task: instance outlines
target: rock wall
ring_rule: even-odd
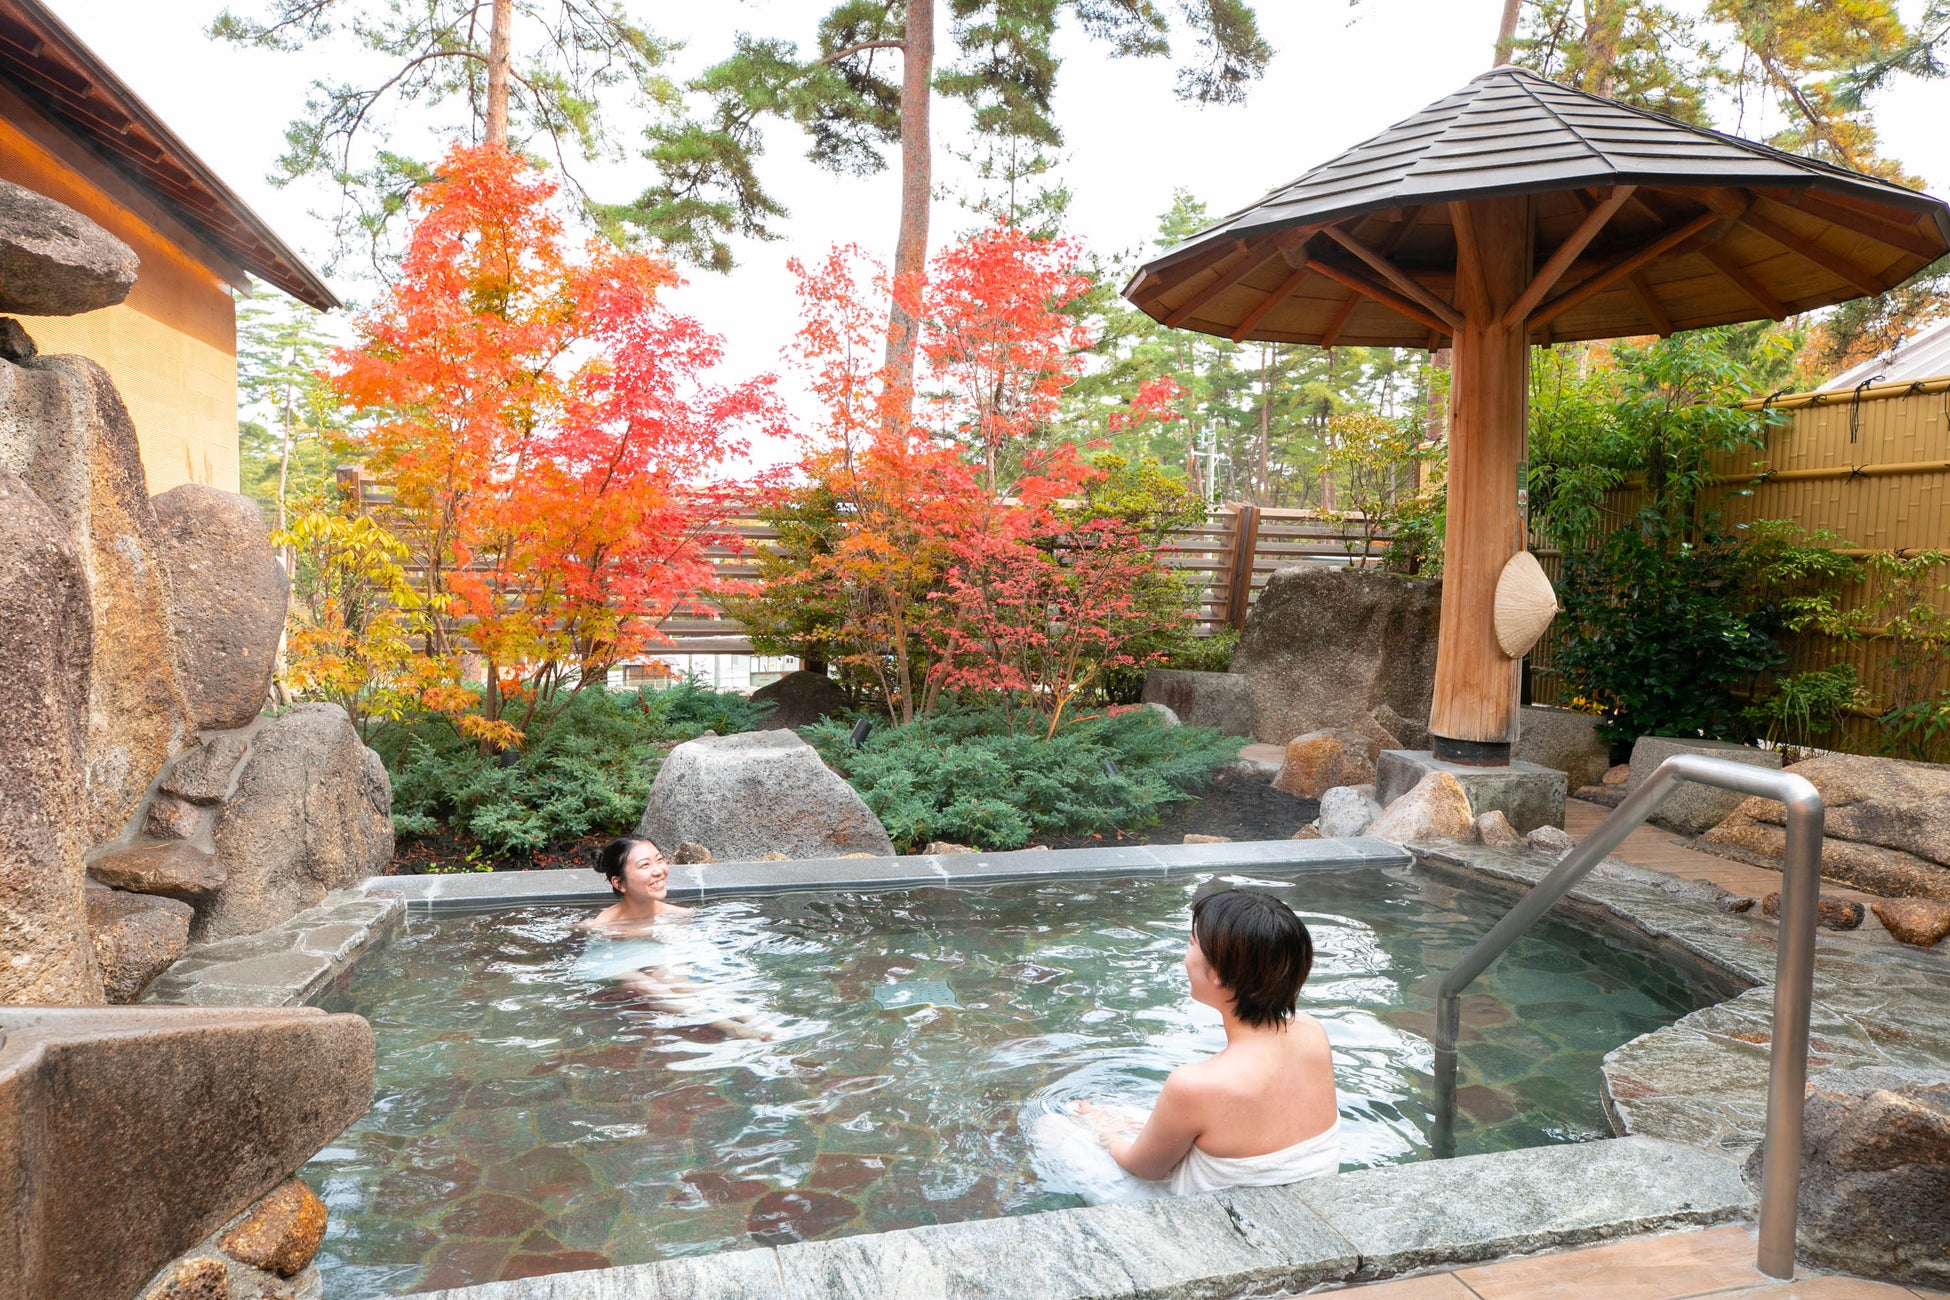
[[[192,941],[263,930],[382,865],[391,854],[390,787],[383,768],[337,706],[306,706],[260,726],[286,609],[287,582],[254,502],[204,486],[181,487],[151,502],[134,429],[114,385],[97,364],[79,357],[42,357],[20,322],[0,318],[0,722],[0,1004],[68,1005],[131,1000]],[[0,180],[0,309],[69,315],[121,301],[136,274],[135,255],[86,217]]]

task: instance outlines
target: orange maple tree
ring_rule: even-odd
[[[523,726],[563,691],[601,684],[610,665],[662,637],[657,626],[717,588],[706,547],[738,544],[725,521],[732,505],[752,488],[727,476],[725,463],[746,451],[746,431],[784,429],[769,377],[719,387],[704,378],[721,359],[722,342],[693,319],[671,313],[658,296],[679,280],[667,260],[595,240],[573,248],[551,203],[556,187],[503,147],[456,145],[415,199],[417,215],[398,278],[358,327],[358,344],[336,354],[333,388],[363,418],[355,438],[370,471],[395,489],[388,522],[413,552],[426,618],[425,651],[454,665],[469,650],[486,663],[486,688],[475,712],[472,692],[429,693],[427,704],[446,707],[487,746],[517,743]]]

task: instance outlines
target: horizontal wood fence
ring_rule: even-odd
[[[1716,456],[1706,503],[1734,527],[1762,520],[1790,520],[1809,533],[1822,529],[1847,540],[1844,549],[1858,555],[1950,548],[1950,376],[1942,379],[1791,396],[1768,403],[1749,402],[1749,409],[1770,405],[1789,417],[1768,431],[1764,447]],[[1839,747],[1873,753],[1877,734],[1871,716],[1885,710],[1890,640],[1872,635],[1850,643],[1812,632],[1788,637],[1786,674],[1851,662],[1878,702],[1845,725]],[[1531,695],[1536,703],[1566,703],[1553,663],[1553,642],[1567,630],[1560,627],[1530,658]],[[1640,492],[1634,484],[1608,494],[1603,508],[1607,530],[1631,525],[1638,515]],[[1950,615],[1949,572],[1938,571],[1931,603]],[[1875,589],[1863,585],[1844,594],[1844,607],[1859,607],[1875,597]],[[1540,548],[1538,556],[1555,581],[1562,557]]]
[[[1243,626],[1247,610],[1277,569],[1301,563],[1348,563],[1362,556],[1365,521],[1359,514],[1326,518],[1317,511],[1267,508],[1228,502],[1199,524],[1172,529],[1161,552],[1164,563],[1183,574],[1196,591],[1196,622],[1200,635]],[[658,654],[749,654],[754,652],[743,627],[734,618],[690,615],[666,620],[660,628],[673,642],[652,652]],[[730,521],[745,545],[743,552],[716,546],[706,551],[721,579],[754,581],[758,576],[754,551],[777,541],[777,531],[748,511]],[[390,486],[351,465],[338,469],[338,485],[368,513],[383,514],[393,499]],[[1378,564],[1386,553],[1389,537],[1381,532],[1367,544],[1368,562]]]

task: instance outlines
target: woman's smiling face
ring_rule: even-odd
[[[622,879],[623,893],[626,898],[641,902],[658,902],[665,898],[667,888],[668,868],[657,848],[648,842],[634,843],[624,864]]]

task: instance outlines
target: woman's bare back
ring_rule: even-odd
[[[1297,1013],[1281,1032],[1258,1034],[1234,1044],[1212,1057],[1180,1067],[1172,1076],[1195,1115],[1197,1148],[1214,1157],[1237,1158],[1267,1155],[1320,1135],[1336,1122],[1337,1108],[1330,1047],[1324,1030],[1312,1017]]]

